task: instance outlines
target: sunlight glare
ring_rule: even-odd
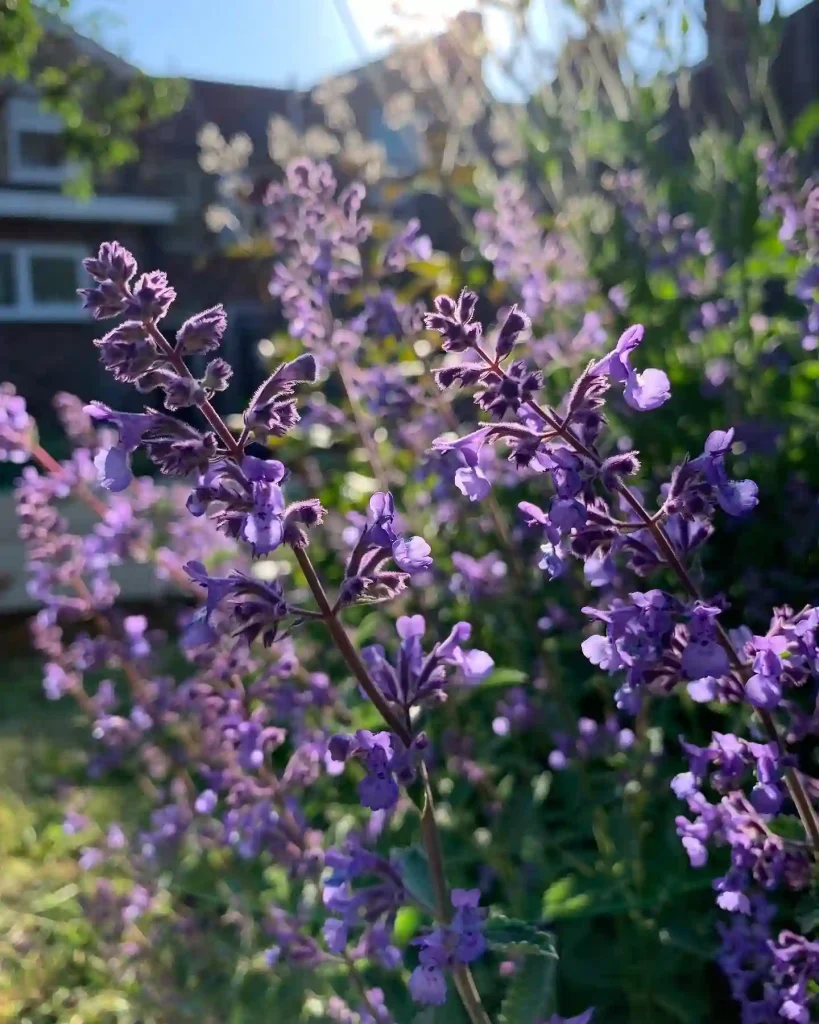
[[[459,12],[475,8],[474,0],[400,0],[399,7],[401,13],[394,14],[392,0],[348,0],[349,9],[363,35],[373,41],[385,29],[396,30],[402,34],[427,35],[445,30],[448,24]]]

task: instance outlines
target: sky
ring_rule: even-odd
[[[378,32],[396,20],[392,17],[390,0],[188,0],[72,0],[73,21],[77,26],[149,73],[267,85],[308,87],[327,75],[353,67],[386,49]],[[404,0],[404,7],[419,17],[419,26],[431,33],[444,29],[447,18],[472,5],[469,0]],[[351,21],[346,23],[339,11],[347,8]]]
[[[72,0],[72,17],[77,27],[149,73],[283,87],[310,87],[323,77],[353,68],[384,52],[387,47],[381,34],[386,27],[402,23],[391,14],[392,0]],[[474,7],[477,0],[401,0],[402,7],[416,18],[417,29],[429,34],[441,31],[458,11]],[[536,13],[533,27],[540,42],[552,43],[564,33],[558,22],[560,3],[533,4]],[[502,45],[507,26],[500,15],[484,25],[494,45]],[[797,8],[807,0],[763,0],[763,11],[777,3],[784,14]],[[495,80],[490,71],[489,85],[500,98],[506,91],[503,81]],[[695,41],[690,56],[699,60],[705,40]]]

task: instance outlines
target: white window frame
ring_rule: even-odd
[[[17,289],[16,304],[7,306],[0,305],[0,322],[82,322],[88,318],[88,312],[83,309],[80,297],[74,302],[44,302],[35,300],[33,287],[32,257],[64,257],[73,259],[76,270],[76,284],[79,289],[90,282],[81,262],[89,253],[82,245],[50,243],[24,243],[0,241],[0,254],[11,253],[14,263],[15,284]]]
[[[24,97],[12,97],[6,101],[5,108],[8,163],[7,169],[9,181],[16,184],[40,184],[61,185],[71,178],[73,168],[68,160],[57,167],[37,167],[25,162],[22,155],[21,134],[27,132],[58,135],[63,133],[64,127],[62,120],[59,116],[41,109],[36,99]]]

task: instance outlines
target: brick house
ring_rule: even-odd
[[[84,398],[99,397],[121,406],[139,402],[139,397],[100,371],[92,341],[105,326],[94,324],[81,308],[74,292],[85,283],[81,262],[103,240],[116,238],[134,251],[144,269],[164,268],[180,296],[165,324],[172,332],[190,313],[221,300],[228,309],[230,327],[223,348],[234,365],[240,389],[258,378],[256,341],[277,325],[276,312],[265,291],[269,269],[263,262],[229,257],[205,223],[204,212],[215,196],[216,180],[200,168],[197,134],[206,123],[216,124],[226,138],[240,131],[250,137],[255,155],[248,170],[262,183],[275,170],[267,157],[269,119],[275,115],[302,131],[325,124],[326,112],[315,100],[316,93],[190,80],[187,101],[178,114],[146,131],[140,139],[140,160],[95,183],[96,195],[84,202],[63,191],[72,174],[62,149],[60,119],[41,110],[32,88],[0,82],[0,380],[11,380],[27,398],[34,414],[48,427],[54,424],[50,400],[56,390],[71,390]],[[387,57],[324,84],[326,88],[343,87],[363,143],[380,142],[399,176],[418,170],[421,140],[408,129],[393,130],[385,124],[383,112],[387,98],[402,85]],[[127,76],[134,70],[126,63],[68,28],[55,28],[59,44],[105,64],[107,74]],[[448,66],[463,58],[444,36],[432,41]],[[431,112],[428,131],[432,136],[435,114]]]

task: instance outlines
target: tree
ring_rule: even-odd
[[[71,0],[46,0],[38,5],[28,0],[0,0],[0,83],[0,99],[12,83],[29,83],[40,95],[44,107],[64,119],[66,155],[79,170],[69,187],[75,192],[91,192],[95,179],[139,158],[138,134],[152,123],[171,116],[185,103],[186,87],[184,81],[150,77],[74,31],[63,18],[69,13]]]

